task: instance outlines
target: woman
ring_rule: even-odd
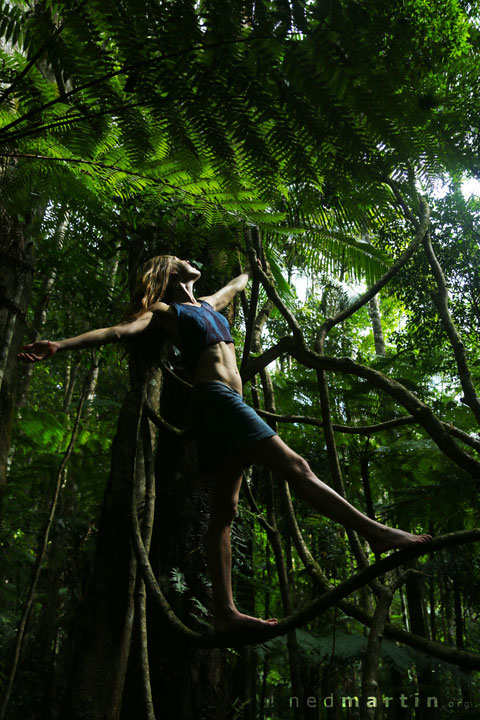
[[[246,287],[250,273],[242,273],[214,294],[196,300],[193,287],[202,274],[187,261],[165,255],[153,258],[146,263],[139,278],[128,320],[110,328],[94,330],[76,337],[54,342],[40,341],[25,346],[18,357],[29,362],[47,359],[59,351],[86,348],[133,338],[146,330],[166,336],[180,349],[185,363],[191,369],[193,380],[192,422],[196,435],[202,461],[207,468],[211,483],[211,506],[207,540],[207,559],[212,582],[214,605],[214,624],[217,631],[254,629],[275,624],[277,619],[264,620],[242,614],[236,608],[232,597],[231,571],[230,527],[236,512],[243,471],[246,463],[252,461],[269,469],[286,479],[299,495],[310,503],[319,513],[357,531],[368,541],[374,552],[380,553],[393,548],[404,548],[430,540],[430,535],[415,535],[396,529],[389,528],[365,516],[315,476],[306,461],[288,447],[280,438],[242,399],[242,384],[227,320],[218,311],[226,307],[237,293]]]

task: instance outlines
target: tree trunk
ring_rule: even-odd
[[[36,308],[32,329],[32,331],[29,336],[29,342],[34,342],[39,339],[47,316],[47,310],[51,292],[56,276],[56,271],[52,268],[48,274],[44,276],[40,293],[40,298]],[[25,406],[28,391],[33,372],[34,364],[25,364],[23,379],[17,393],[18,397],[17,406],[19,408]]]
[[[92,575],[79,617],[76,645],[69,685],[64,701],[62,716],[74,720],[117,720],[120,714],[122,695],[132,633],[136,564],[130,543],[132,491],[136,455],[143,402],[143,388],[137,388],[129,392],[121,410],[117,432],[112,449],[112,467],[110,480],[105,493],[99,528],[98,540]]]
[[[95,397],[95,393],[96,387],[98,381],[99,367],[99,362],[96,353],[93,353],[92,365],[89,372],[87,383],[87,391],[86,402],[87,404],[85,413],[86,417],[90,416],[92,411],[91,403],[92,403]]]
[[[425,619],[422,597],[422,580],[415,575],[407,580],[406,585],[406,593],[411,632],[428,639],[427,625]],[[418,688],[420,697],[420,707],[416,710],[419,720],[436,717],[435,709],[426,707],[426,700],[428,696],[438,695],[433,682],[434,678],[433,673],[429,670],[417,669]]]
[[[383,331],[382,327],[379,302],[378,295],[375,295],[369,302],[368,309],[373,331],[376,356],[385,356],[386,352]]]
[[[361,704],[364,720],[379,720],[383,717],[382,706],[382,696],[378,676],[380,653],[384,629],[393,595],[387,588],[382,588],[378,596],[372,623],[369,633],[366,653],[362,665],[362,683]]]
[[[68,362],[66,368],[64,392],[63,412],[67,413],[69,412],[77,377],[78,371],[80,367],[80,361],[78,361],[72,365],[71,355],[69,352]]]
[[[456,642],[457,649],[465,649],[464,632],[464,621],[462,609],[462,601],[459,581],[453,582],[455,622]],[[462,679],[460,683],[461,695],[461,699],[464,707],[470,706],[471,702],[470,690],[469,683]]]
[[[365,445],[360,454],[360,469],[365,501],[366,511],[368,517],[374,520],[376,519],[370,482],[369,453],[368,453],[370,441],[367,438]]]
[[[40,294],[36,309],[31,331],[29,335],[29,342],[34,342],[39,339],[47,316],[47,311],[51,293],[56,277],[56,269],[52,267],[48,271],[43,278]],[[23,380],[17,394],[18,396],[17,407],[24,407],[34,367],[34,364],[26,364],[24,371]],[[67,214],[62,212],[53,236],[52,241],[53,246],[57,249],[62,245],[63,238],[67,225]]]
[[[195,467],[192,448],[184,436],[178,436],[161,427],[159,431],[155,463],[156,497],[155,517],[150,554],[150,560],[159,582],[176,614],[189,625],[196,622],[193,617],[196,613],[192,597],[208,606],[210,602],[204,580],[206,573],[203,538],[207,522],[207,495]],[[223,720],[227,717],[232,668],[226,663],[226,651],[219,649],[190,648],[159,617],[155,606],[147,603],[147,623],[153,704],[157,718],[174,717],[178,720],[190,720],[194,717],[208,717],[214,720]],[[187,424],[190,389],[166,373],[164,377],[160,415],[175,427],[182,428]],[[121,718],[128,720],[136,714],[141,690],[140,675],[134,671],[133,657],[129,670]],[[173,568],[183,573],[187,589],[183,592],[175,592],[169,580]]]
[[[256,692],[258,659],[256,649],[250,646],[240,649],[233,676],[232,698],[237,699],[243,710],[243,720],[256,720],[257,715],[256,708]],[[240,609],[251,615],[255,615],[255,593],[250,582],[246,581],[243,577],[248,577],[248,565],[253,566],[253,520],[249,518],[242,518],[243,532],[247,537],[243,554],[246,560],[245,566],[242,570],[244,574],[235,581],[235,596]],[[232,719],[235,713],[232,712]],[[237,518],[236,523],[240,522]]]
[[[281,538],[277,527],[273,500],[272,477],[270,471],[265,471],[264,475],[267,480],[267,515],[269,524],[274,530],[270,537],[276,563],[283,608],[286,615],[292,614],[292,606],[288,574],[284,559]],[[287,645],[290,669],[291,687],[291,693],[298,703],[298,707],[294,704],[293,713],[295,718],[305,717],[306,711],[303,687],[299,647],[295,630],[287,632]],[[273,307],[273,303],[268,299],[257,316],[252,335],[252,349],[256,352],[261,352],[261,333],[264,325]],[[265,401],[265,409],[272,413],[276,412],[273,384],[268,370],[262,369],[260,374]],[[279,483],[285,483],[283,479],[279,479]]]
[[[77,435],[85,397],[82,393],[76,417],[69,444],[57,472],[53,496],[50,501],[47,520],[40,536],[39,545],[34,564],[29,588],[22,613],[16,636],[13,657],[2,700],[2,705],[0,711],[0,720],[4,718],[17,672],[26,635],[26,630],[34,605],[37,587],[48,545],[50,533],[57,507],[58,500],[66,466],[70,458]]]
[[[0,207],[0,514],[2,508],[7,472],[14,403],[14,384],[17,365],[16,354],[19,350],[24,330],[24,317],[30,291],[32,263],[31,247],[26,247],[22,229],[9,218],[4,209]]]

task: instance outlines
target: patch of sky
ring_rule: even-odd
[[[463,195],[466,199],[473,196],[476,197],[480,197],[480,180],[475,178],[467,178],[463,180],[461,187]],[[438,179],[430,182],[427,189],[436,197],[440,199],[446,196],[449,190],[450,185],[449,181],[444,181],[441,179]],[[418,189],[421,193],[425,189],[419,181],[418,185]]]
[[[298,298],[301,302],[305,302],[307,296],[307,292],[309,287],[309,277],[301,273],[297,272],[292,275],[291,280],[291,284],[295,289]]]
[[[310,273],[308,275],[297,270],[292,274],[290,282],[293,288],[295,289],[298,300],[304,302],[314,289],[314,282]],[[338,280],[336,284],[349,297],[352,303],[360,294],[366,291],[367,287],[365,283],[348,284]],[[321,289],[317,284],[315,289],[318,293]]]
[[[469,178],[471,179],[465,180],[462,184],[462,191],[465,198],[472,197],[472,196],[476,197],[480,197],[480,180],[473,178]]]

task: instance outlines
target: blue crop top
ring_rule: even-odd
[[[172,302],[168,303],[174,308],[177,315],[182,346],[180,349],[186,365],[193,371],[196,362],[201,353],[209,346],[221,342],[234,343],[230,333],[230,327],[227,319],[207,302],[200,300],[201,307],[185,304]]]

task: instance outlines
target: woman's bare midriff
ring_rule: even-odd
[[[227,385],[242,394],[242,383],[236,360],[235,349],[233,343],[220,342],[210,346],[205,349],[197,360],[193,379],[195,384],[205,382],[218,381]]]
[[[206,347],[197,360],[193,378],[195,384],[204,382],[219,381],[229,386],[241,394],[243,386],[237,364],[234,344],[223,341]],[[155,319],[162,331],[166,333],[176,347],[181,349],[181,336],[176,313],[172,306],[159,303],[158,307],[154,305]]]

